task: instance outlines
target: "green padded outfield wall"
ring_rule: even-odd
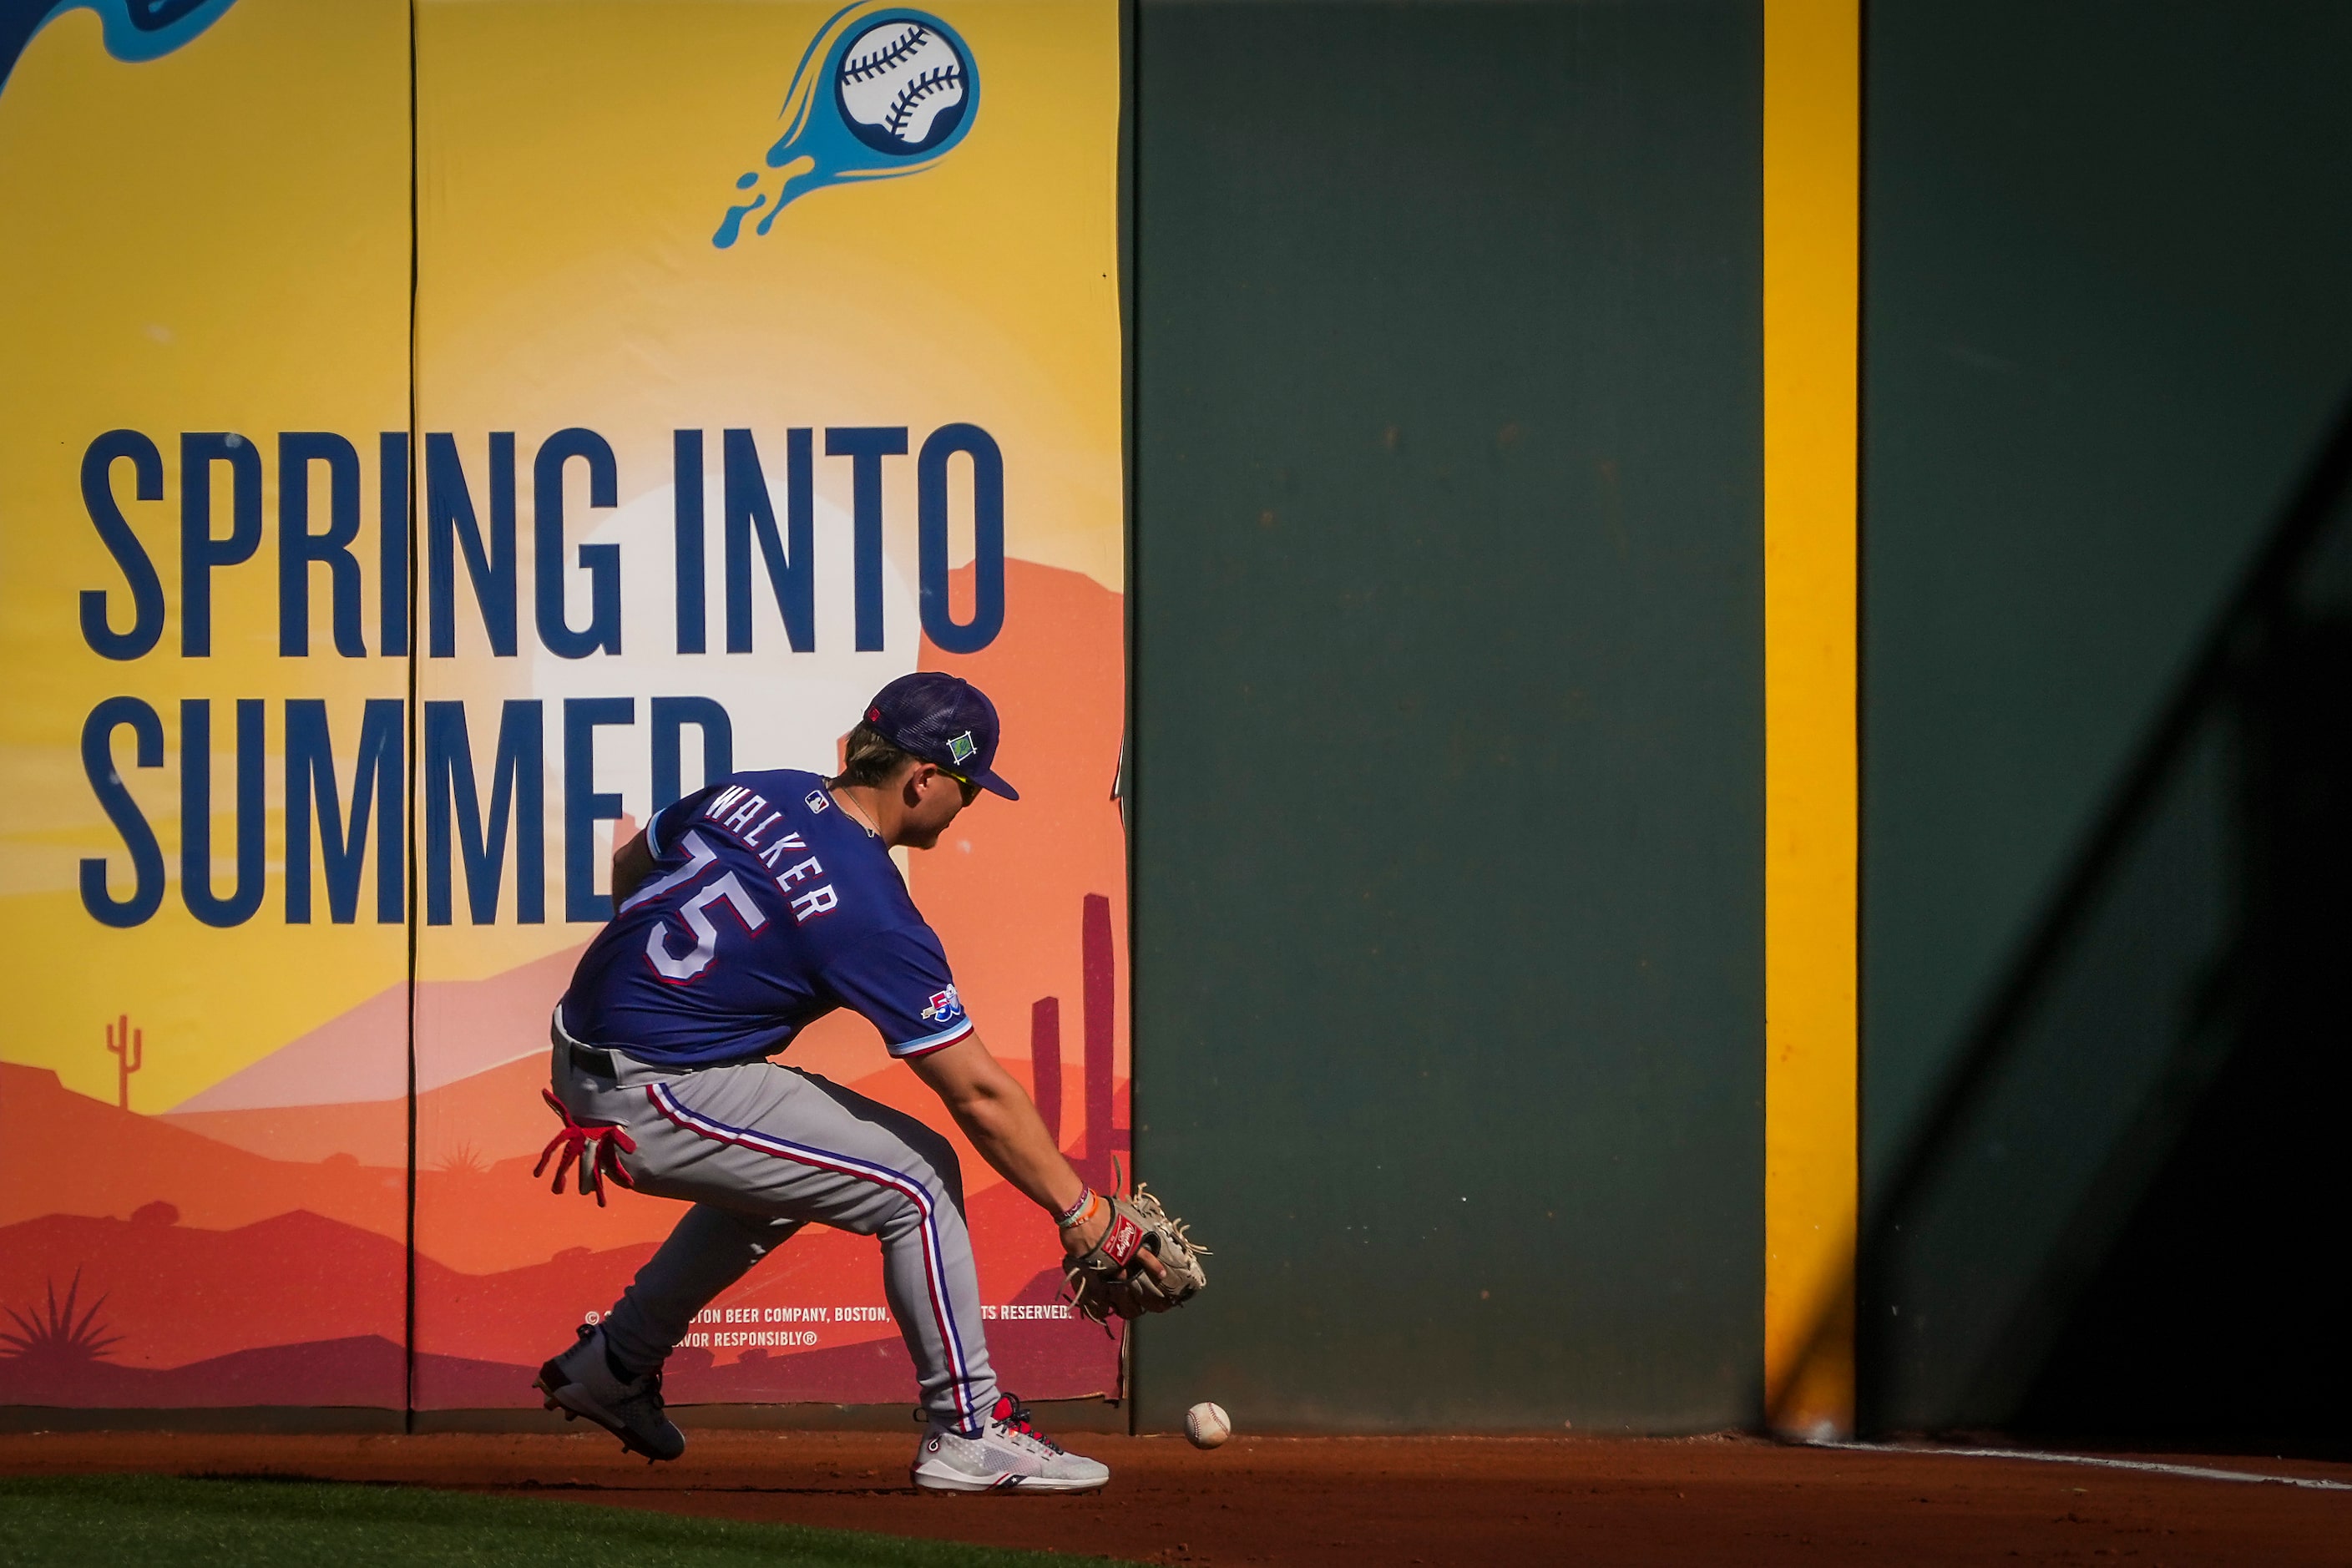
[[[1135,20],[1134,805],[1138,1159],[1213,1241],[1214,1290],[1139,1338],[1140,1421],[1165,1429],[1193,1399],[1218,1398],[1252,1428],[1694,1429],[1756,1420],[1759,1405],[1762,1171],[1759,289],[1760,16],[1755,5],[1146,4]]]
[[[1864,236],[1864,1207],[1861,1371],[1864,1424],[1883,1429],[1990,1426],[2074,1433],[2264,1436],[2335,1429],[2351,1390],[2332,1270],[2346,1186],[2340,1155],[2352,1058],[2344,1006],[2352,669],[2338,471],[2321,471],[2352,376],[2352,11],[2330,4],[2103,5],[1881,0],[1867,11]]]

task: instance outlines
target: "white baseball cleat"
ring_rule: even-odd
[[[1110,1478],[1107,1465],[1067,1452],[1034,1427],[1026,1410],[1010,1394],[999,1394],[989,1420],[975,1437],[963,1436],[946,1426],[933,1426],[920,1444],[910,1469],[911,1481],[920,1490],[961,1492],[1006,1491],[1069,1493],[1099,1490]]]
[[[583,1415],[615,1435],[626,1449],[654,1460],[677,1459],[687,1446],[681,1431],[666,1417],[658,1370],[625,1381],[614,1374],[608,1361],[603,1330],[583,1324],[576,1345],[543,1364],[535,1385],[544,1393],[546,1409],[564,1409],[567,1419]]]

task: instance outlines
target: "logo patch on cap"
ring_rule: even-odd
[[[963,763],[974,754],[976,748],[971,731],[966,731],[951,739],[948,743],[952,759],[959,763]]]

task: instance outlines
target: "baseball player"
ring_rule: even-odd
[[[929,847],[981,790],[1019,798],[992,769],[1000,736],[993,704],[960,678],[929,671],[896,679],[877,695],[850,735],[838,778],[790,770],[738,773],[665,807],[614,858],[614,917],[589,945],[553,1017],[551,1078],[567,1166],[577,1158],[583,1192],[603,1177],[693,1205],[604,1319],[542,1367],[538,1381],[550,1406],[593,1420],[652,1460],[678,1458],[685,1439],[663,1412],[661,1366],[701,1308],[811,1221],[880,1239],[887,1298],[916,1366],[928,1427],[911,1468],[923,1489],[1082,1491],[1102,1487],[1108,1469],[1049,1440],[991,1373],[956,1153],[929,1126],[811,1074],[769,1061],[812,1022],[843,1005],[860,1013],[932,1090],[983,1159],[1054,1218],[1066,1254],[1083,1260],[1126,1227],[1124,1202],[1097,1196],[1057,1150],[1030,1097],[988,1052],[963,1009],[940,942],[915,908],[889,850]],[[1149,1246],[1131,1257],[1139,1284],[1166,1273]]]

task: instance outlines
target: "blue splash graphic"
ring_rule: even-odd
[[[780,111],[787,130],[765,153],[762,167],[740,175],[735,189],[757,194],[730,205],[712,240],[718,248],[735,245],[747,220],[758,216],[755,232],[765,236],[786,204],[830,185],[900,177],[929,168],[961,142],[976,119],[980,81],[971,52],[959,34],[938,17],[917,10],[861,0],[829,17],[804,52]]]
[[[235,0],[0,0],[0,91],[26,46],[48,22],[69,10],[87,7],[100,16],[105,47],[113,58],[123,62],[145,62],[173,52],[204,31],[233,5]]]

